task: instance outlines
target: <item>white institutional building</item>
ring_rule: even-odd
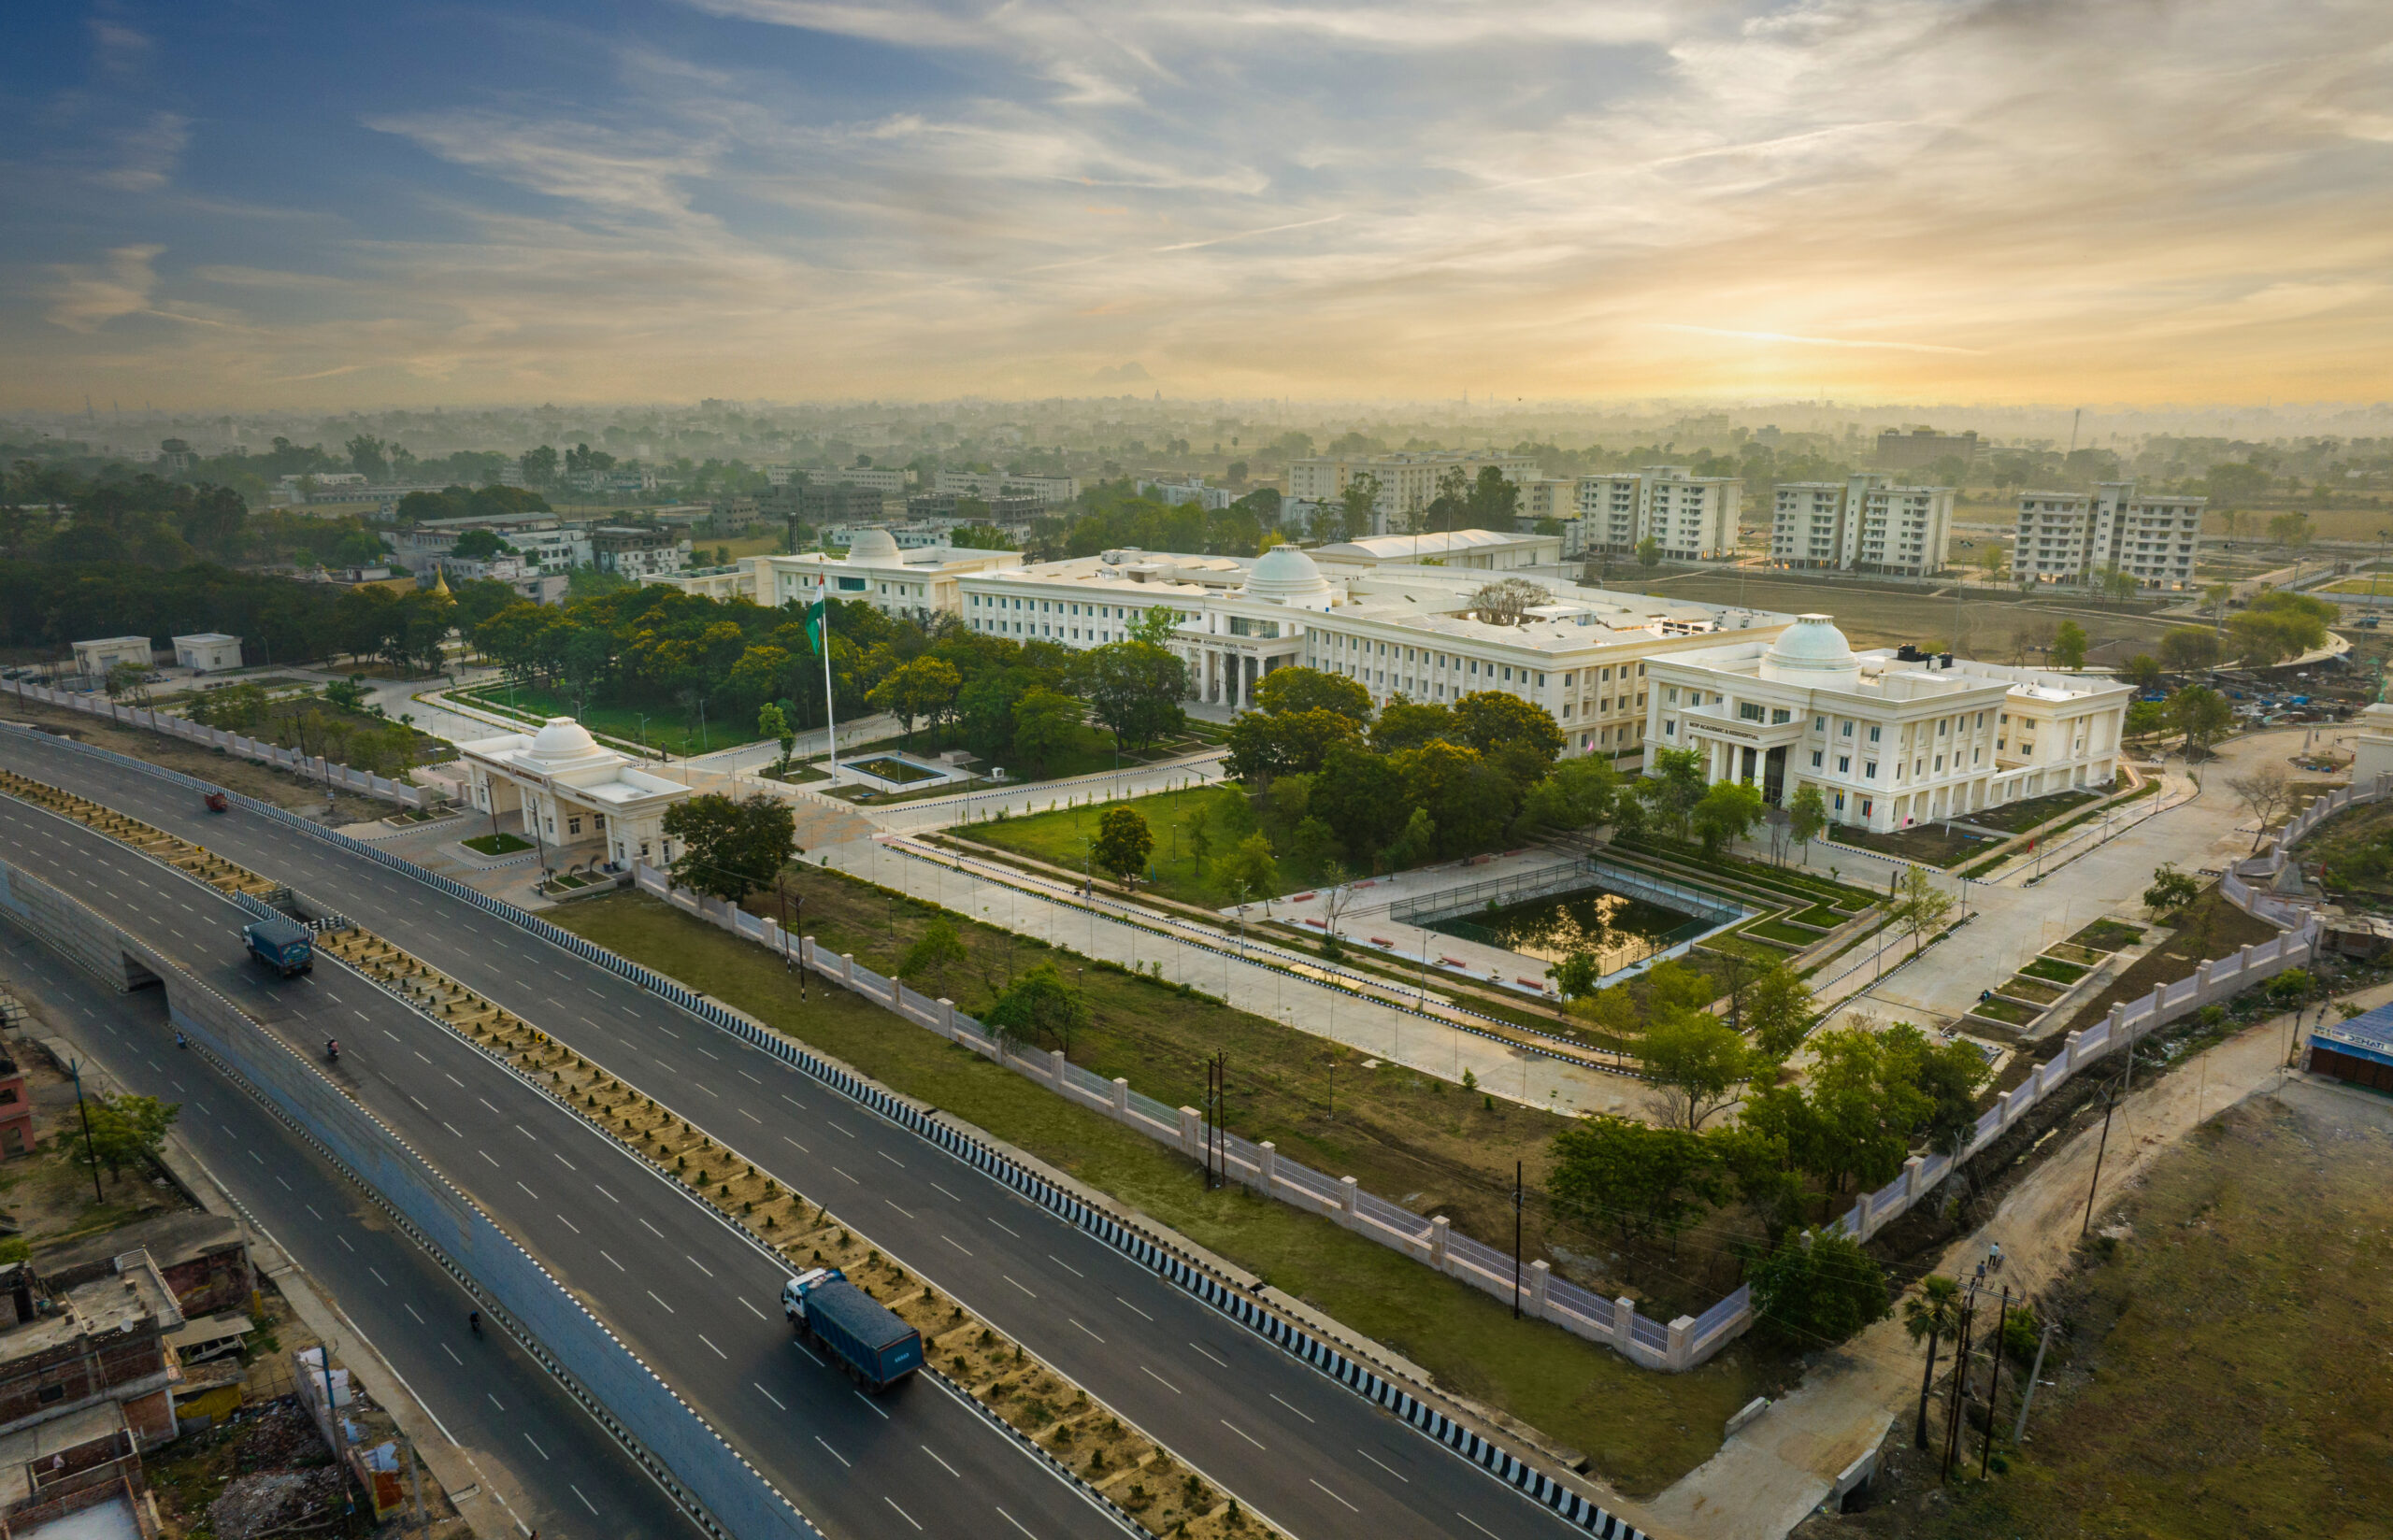
[[[960,580],[966,624],[979,632],[1083,649],[1124,639],[1128,627],[1157,607],[1174,616],[1171,647],[1187,663],[1193,699],[1239,708],[1251,706],[1257,683],[1273,669],[1297,664],[1340,674],[1363,684],[1378,706],[1398,696],[1435,704],[1481,691],[1502,691],[1546,708],[1565,733],[1567,751],[1632,759],[1643,751],[1649,662],[1713,646],[1729,631],[1767,640],[1791,621],[1787,616],[1603,590],[1503,568],[1507,544],[1550,549],[1556,538],[1454,531],[1453,556],[1483,559],[1482,567],[1408,563],[1410,537],[1384,537],[1310,553],[1285,545],[1251,559],[1125,550],[967,576]],[[1483,584],[1508,577],[1525,578],[1546,594],[1517,625],[1488,622],[1472,614],[1469,601]]]
[[[1794,567],[1927,576],[1941,570],[1946,563],[1956,492],[1954,488],[1899,486],[1882,474],[1858,474],[1842,482],[1789,482],[1776,488],[1770,553],[1772,563]]]
[[[638,859],[662,866],[675,859],[673,845],[661,829],[666,809],[692,794],[688,787],[641,769],[632,757],[599,746],[584,727],[569,718],[552,718],[535,734],[513,734],[459,744],[470,805],[487,814],[510,817],[521,833],[552,848],[603,839],[606,860],[623,867]]]
[[[888,529],[869,527],[854,531],[854,540],[844,558],[814,553],[752,555],[725,567],[653,578],[649,581],[719,599],[744,598],[771,608],[794,601],[810,603],[824,590],[842,602],[865,602],[890,617],[926,622],[938,614],[960,612],[958,582],[965,576],[1021,566],[1023,553],[935,545],[902,549]]]
[[[2132,576],[2142,588],[2182,590],[2195,587],[2194,571],[2206,497],[2138,495],[2133,482],[2099,483],[2090,493],[2028,491],[2020,493],[2013,561],[2016,576],[2046,582],[2092,584],[2113,568]]]
[[[1883,649],[1856,654],[1827,615],[1811,614],[1782,631],[1657,657],[1649,668],[1646,738],[1661,748],[1696,749],[1704,756],[1707,782],[1735,780],[1755,785],[1771,804],[1784,805],[1807,783],[1821,788],[1832,820],[1881,832],[2068,789],[2105,784],[2114,777],[2130,687],[2102,676],[2014,667]]]

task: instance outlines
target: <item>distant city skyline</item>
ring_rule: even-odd
[[[116,399],[170,409],[346,409],[485,402],[1098,396],[1754,401],[2185,404],[2393,397],[2393,8],[2349,0],[2266,8],[2211,1],[2070,11],[1982,0],[1798,0],[1789,4],[1165,7],[702,0],[591,8],[538,0],[368,18],[270,0],[227,11],[123,1],[13,12],[0,26],[8,219],[0,238],[0,408],[55,411]]]

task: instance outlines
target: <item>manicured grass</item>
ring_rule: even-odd
[[[1996,998],[1977,1002],[1970,1007],[1971,1012],[2016,1026],[2025,1026],[2036,1019],[2042,1012],[2004,999]]]
[[[1825,902],[1840,908],[1856,909],[1876,903],[1880,896],[1873,891],[1825,877],[1801,867],[1779,866],[1729,855],[1710,856],[1697,844],[1649,834],[1613,843],[1624,850],[1647,852],[1698,870],[1708,870],[1746,884]]]
[[[533,849],[534,843],[509,833],[471,836],[460,842],[467,848],[487,856],[499,856]]]
[[[1809,947],[1821,941],[1825,934],[1798,928],[1778,920],[1772,919],[1744,927],[1744,934],[1767,937],[1790,943],[1798,947]]]
[[[575,904],[555,917],[560,924],[716,995],[889,1085],[977,1124],[1168,1224],[1427,1367],[1445,1388],[1498,1407],[1590,1456],[1596,1470],[1631,1494],[1653,1493],[1717,1450],[1724,1419],[1756,1394],[1772,1394],[1792,1378],[1791,1365],[1746,1339],[1735,1342],[1707,1365],[1684,1376],[1653,1374],[1547,1324],[1512,1319],[1508,1305],[1321,1219],[1235,1187],[1208,1192],[1196,1167],[1169,1149],[859,999],[818,983],[810,1005],[800,1005],[779,962],[766,952],[642,895]],[[1324,1144],[1359,1136],[1364,1087],[1437,1100],[1468,1138],[1483,1110],[1456,1091],[1412,1091],[1409,1071],[1351,1072],[1340,1084],[1340,1124],[1323,1124]],[[1161,1010],[1183,1010],[1197,1028],[1213,1032],[1243,1013],[1190,1009],[1166,988],[1154,991]],[[863,954],[857,934],[811,923],[832,905],[809,897],[809,927],[828,944]],[[1238,1068],[1245,1054],[1233,1048],[1232,1126],[1256,1072]],[[1188,1068],[1174,1072],[1194,1089],[1202,1083],[1191,1044]],[[1116,975],[1106,980],[1108,1003],[1125,1000],[1111,986],[1147,988]],[[1497,1117],[1537,1119],[1539,1115],[1512,1108]],[[1021,944],[1025,961],[1051,953]]]
[[[2143,929],[2105,918],[2096,921],[2070,938],[2071,944],[2103,953],[2116,952],[2140,942],[2144,934]]]
[[[2022,974],[2066,985],[2082,978],[2090,969],[2048,957],[2040,957],[2021,969]]]
[[[503,686],[454,692],[458,697],[503,712],[511,707],[517,713],[537,719],[573,717],[593,732],[681,756],[720,749],[759,740],[752,717],[745,721],[710,719],[702,736],[695,720],[685,725],[676,706],[643,714],[635,708],[593,703],[586,710],[577,710],[575,703],[561,692],[541,685],[517,685],[511,692]],[[526,722],[527,729],[537,730],[537,722]]]
[[[1104,812],[1114,806],[1129,806],[1144,817],[1154,841],[1150,862],[1155,875],[1146,887],[1161,896],[1210,909],[1232,905],[1238,899],[1214,884],[1217,861],[1244,835],[1225,829],[1222,811],[1230,800],[1217,783],[1198,787],[970,824],[955,830],[960,836],[1077,870],[1083,864],[1084,840],[1093,839]],[[1200,873],[1191,820],[1200,807],[1209,812],[1210,850]],[[1293,873],[1282,870],[1283,889],[1297,887]]]

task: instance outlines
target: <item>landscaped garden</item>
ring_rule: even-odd
[[[628,706],[602,705],[574,699],[556,688],[537,684],[520,684],[510,687],[500,685],[451,692],[451,696],[521,721],[531,731],[553,717],[571,717],[595,734],[682,757],[758,741],[754,719],[724,720],[719,717],[707,722],[702,732],[695,713],[684,722],[677,711],[641,713]]]
[[[497,857],[532,849],[536,847],[532,842],[511,833],[501,832],[472,836],[460,841],[465,847],[485,856]]]
[[[1918,822],[1903,828],[1883,832],[1850,826],[1833,828],[1827,836],[1842,844],[1944,869],[1985,851],[2000,842],[1999,837],[1978,834],[1946,821]]]
[[[1968,815],[1971,822],[2014,834],[2063,815],[2071,809],[2099,799],[2108,793],[2099,790],[2069,790],[2011,803]]]

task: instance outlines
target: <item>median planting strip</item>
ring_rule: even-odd
[[[1153,1439],[956,1302],[943,1297],[824,1206],[758,1173],[752,1162],[524,1020],[364,928],[337,918],[317,937],[319,949],[476,1048],[683,1190],[793,1271],[813,1266],[839,1267],[852,1282],[923,1333],[929,1368],[1023,1442],[1149,1533],[1208,1540],[1282,1532],[1222,1494]],[[0,769],[0,790],[75,820],[206,882],[261,916],[277,912],[265,899],[283,887],[155,828],[41,782]]]

